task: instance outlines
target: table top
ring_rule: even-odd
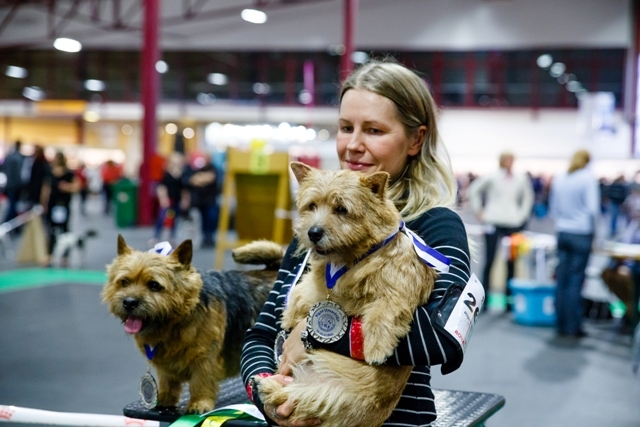
[[[640,244],[633,244],[617,242],[608,241],[603,244],[601,250],[608,255],[614,258],[620,258],[629,259],[640,260]]]
[[[435,404],[438,417],[433,427],[470,427],[483,425],[484,421],[505,405],[504,397],[494,394],[467,391],[445,390],[434,389]],[[123,412],[126,417],[168,422],[172,422],[176,420],[183,414],[189,397],[187,389],[182,394],[179,406],[173,410],[145,409],[139,400],[125,406]],[[222,382],[216,408],[233,404],[248,403],[246,392],[240,377],[235,377]],[[235,420],[231,420],[224,423],[224,427],[263,427],[267,424]]]

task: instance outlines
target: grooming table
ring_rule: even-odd
[[[504,397],[494,394],[463,391],[441,390],[433,389],[438,417],[433,427],[482,427],[487,419],[505,405]],[[126,405],[123,412],[126,417],[159,421],[167,425],[178,419],[184,411],[188,397],[188,391],[184,391],[178,409],[161,411],[154,409],[147,410],[139,401]],[[216,407],[249,402],[241,377],[235,377],[221,382],[220,391]],[[224,427],[266,427],[266,423],[237,420],[230,420],[224,423]]]

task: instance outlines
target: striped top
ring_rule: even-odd
[[[463,223],[457,214],[446,208],[433,208],[415,220],[407,223],[407,227],[414,231],[430,246],[449,258],[451,262],[449,272],[440,274],[427,304],[416,309],[410,332],[399,344],[394,355],[385,363],[400,365],[410,365],[414,368],[398,404],[384,426],[429,426],[436,418],[434,399],[430,384],[430,366],[443,365],[443,371],[448,372],[457,368],[462,360],[462,353],[454,339],[437,324],[435,320],[443,296],[454,289],[458,290],[466,284],[470,276],[470,262],[467,236]],[[284,301],[304,257],[292,255],[298,243],[294,240],[288,249],[273,288],[254,326],[248,330],[243,345],[241,364],[241,371],[245,385],[252,376],[262,373],[273,373],[277,370],[273,349],[276,336],[281,330],[281,317],[284,307]],[[330,348],[318,346],[349,356],[348,345],[334,345]],[[254,392],[254,403],[264,413],[262,404]]]

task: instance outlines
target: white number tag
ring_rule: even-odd
[[[483,305],[485,297],[483,286],[474,273],[472,274],[460,297],[457,302],[446,323],[444,329],[448,332],[461,344],[463,351],[465,350],[469,340],[478,315]]]

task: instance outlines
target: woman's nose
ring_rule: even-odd
[[[362,133],[358,131],[353,131],[347,145],[347,149],[351,151],[358,151],[362,146]]]

